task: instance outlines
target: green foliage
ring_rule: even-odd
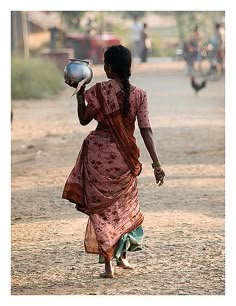
[[[176,47],[178,47],[172,42],[175,41],[177,42],[177,35],[178,35],[175,27],[169,27],[165,28],[151,28],[149,32],[152,44],[152,48],[150,56],[159,57],[172,57],[175,52]]]
[[[137,17],[141,18],[145,16],[145,11],[124,11],[120,13],[122,13],[122,14],[125,18],[129,18],[134,19],[132,18]]]
[[[175,14],[177,21],[177,26],[179,30],[180,39],[187,40],[189,39],[191,33],[196,25],[198,25],[199,30],[201,34],[203,40],[203,44],[206,44],[208,42],[214,31],[214,26],[216,22],[217,22],[223,23],[225,14],[224,11],[188,11],[182,12],[178,11],[180,12],[175,12]]]
[[[118,24],[114,23],[113,25],[112,23],[112,33],[113,33],[118,36],[121,40],[122,44],[129,48],[133,47],[132,46],[131,35],[131,30],[124,25],[122,24]]]
[[[72,29],[77,30],[80,28],[80,24],[81,18],[84,14],[86,12],[82,11],[62,11],[61,13],[64,20],[65,24],[68,29]]]
[[[222,11],[182,11],[176,12],[156,12],[160,15],[164,15],[169,16],[171,15],[176,17],[177,26],[175,27],[172,26],[168,27],[155,27],[150,29],[150,33],[152,42],[152,56],[165,56],[163,57],[173,56],[177,47],[182,40],[188,41],[193,30],[196,25],[198,25],[201,34],[203,47],[207,45],[214,31],[214,26],[216,22],[224,23],[224,12]]]
[[[62,73],[55,64],[48,60],[40,58],[31,58],[27,59],[19,58],[12,58],[11,69],[11,91],[12,99],[29,99],[33,98],[36,99],[47,98],[52,96],[58,93],[63,87],[63,78]]]

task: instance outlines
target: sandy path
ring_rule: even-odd
[[[14,101],[14,120],[12,128],[12,280],[12,295],[79,294],[102,294],[193,295],[223,295],[225,290],[224,267],[224,97],[224,78],[216,82],[209,82],[204,90],[196,97],[191,89],[187,76],[174,64],[164,68],[159,66],[139,66],[133,74],[132,81],[148,91],[151,120],[159,154],[166,173],[166,183],[159,189],[155,184],[149,158],[138,132],[136,136],[141,150],[141,159],[144,169],[139,178],[139,187],[140,203],[145,216],[144,228],[145,232],[143,251],[130,254],[130,260],[137,267],[130,272],[116,268],[116,278],[109,280],[100,279],[98,276],[102,266],[97,263],[97,256],[86,254],[83,247],[83,239],[87,218],[74,210],[73,206],[60,198],[64,182],[73,165],[82,141],[95,124],[83,127],[77,123],[74,100],[70,98],[71,89],[67,88],[59,97],[50,100],[32,101]],[[95,81],[103,79],[97,71]]]

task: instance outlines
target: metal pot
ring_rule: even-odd
[[[88,79],[85,84],[88,84],[92,80],[93,74],[91,67],[89,66],[89,62],[84,60],[76,59],[70,59],[70,61],[66,66],[64,69],[64,79],[67,81],[71,81],[78,82],[78,83],[87,77]]]

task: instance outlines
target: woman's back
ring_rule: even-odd
[[[124,102],[123,104],[124,97],[124,93],[118,83],[113,79],[105,82],[101,82],[101,91],[102,95],[105,100],[106,110],[107,114],[111,114],[119,110],[121,111],[123,120],[126,125],[133,125],[133,129],[137,117],[138,124],[139,128],[150,127],[149,117],[146,92],[142,89],[131,85],[129,99],[130,103],[130,107],[129,112],[127,117],[123,115]],[[98,97],[96,91],[96,84],[89,89],[85,93],[86,100],[90,106],[95,112],[95,119],[99,122],[104,121],[104,114],[99,110],[101,109]]]

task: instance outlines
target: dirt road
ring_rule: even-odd
[[[155,184],[150,160],[137,129],[136,138],[141,151],[143,171],[139,178],[139,188],[140,204],[145,216],[144,227],[145,233],[143,251],[130,254],[130,261],[136,266],[132,272],[115,268],[116,277],[111,280],[99,279],[99,273],[103,266],[97,263],[97,256],[86,254],[83,247],[83,239],[87,217],[75,211],[74,206],[61,199],[61,195],[64,183],[74,163],[84,137],[96,126],[94,122],[84,128],[77,123],[75,99],[70,97],[73,90],[67,87],[59,97],[49,100],[13,101],[14,117],[12,128],[12,232],[11,240],[12,270],[12,295],[184,295],[224,295],[225,290],[224,265],[224,222],[224,126],[224,79],[207,83],[207,87],[196,96],[190,86],[189,80],[182,70],[172,64],[165,68],[147,64],[134,69],[131,82],[144,88],[148,93],[149,108],[151,121],[160,159],[166,174],[165,184],[159,189]],[[93,82],[104,79],[98,69]]]

